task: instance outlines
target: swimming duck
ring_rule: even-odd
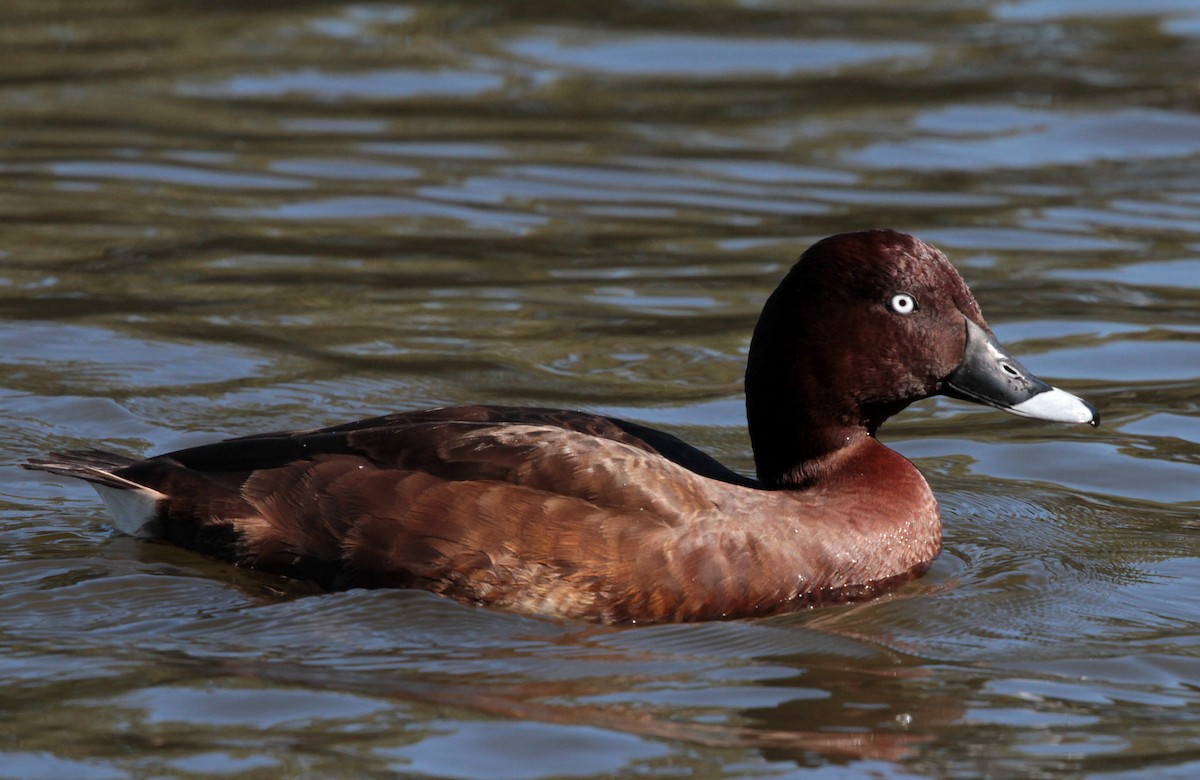
[[[762,615],[873,596],[924,572],[941,549],[938,503],[916,466],[875,438],[881,423],[913,402],[939,393],[1047,421],[1098,424],[1092,405],[1035,377],[998,344],[967,285],[940,251],[914,237],[885,229],[826,237],[805,252],[767,301],[752,338],[745,379],[746,408],[758,479],[743,476],[676,437],[633,422],[581,412],[493,406],[463,406],[397,413],[326,428],[251,435],[138,460],[98,449],[54,453],[25,467],[85,479],[97,489],[121,532],[157,538],[248,567],[316,581],[327,587],[419,587],[466,603],[539,614],[613,622],[692,621]]]

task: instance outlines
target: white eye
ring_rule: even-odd
[[[896,313],[903,315],[908,315],[918,310],[918,305],[914,297],[906,293],[897,293],[889,300],[889,308]]]

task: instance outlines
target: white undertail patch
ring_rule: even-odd
[[[115,527],[121,532],[130,536],[146,538],[155,536],[152,526],[157,517],[158,502],[168,496],[158,491],[130,481],[128,487],[116,487],[93,483],[94,487],[106,506],[114,522]]]

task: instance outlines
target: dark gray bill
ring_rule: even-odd
[[[944,392],[949,396],[984,404],[1027,417],[1055,422],[1099,424],[1099,414],[1091,404],[1067,392],[1049,385],[1036,377],[1007,352],[985,329],[966,319],[967,337],[963,362],[944,382]]]

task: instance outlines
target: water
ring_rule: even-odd
[[[114,1],[59,6],[9,0],[0,27],[0,409],[3,462],[98,441],[134,452],[160,451],[245,432],[333,423],[384,411],[470,401],[555,405],[618,414],[673,430],[740,470],[752,468],[739,392],[745,350],[760,305],[794,257],[819,236],[870,226],[896,226],[940,245],[963,271],[997,332],[1031,369],[1100,406],[1101,429],[1049,426],[942,399],[921,403],[884,427],[883,439],[917,461],[942,501],[947,548],[927,576],[885,599],[764,620],[645,628],[607,628],[469,609],[415,592],[315,593],[303,586],[112,534],[90,488],[4,467],[0,480],[0,778],[389,776],[536,778],[637,774],[670,777],[1193,777],[1200,771],[1195,709],[1200,705],[1200,401],[1200,16],[1191,0],[958,2],[682,3],[191,4]]]

